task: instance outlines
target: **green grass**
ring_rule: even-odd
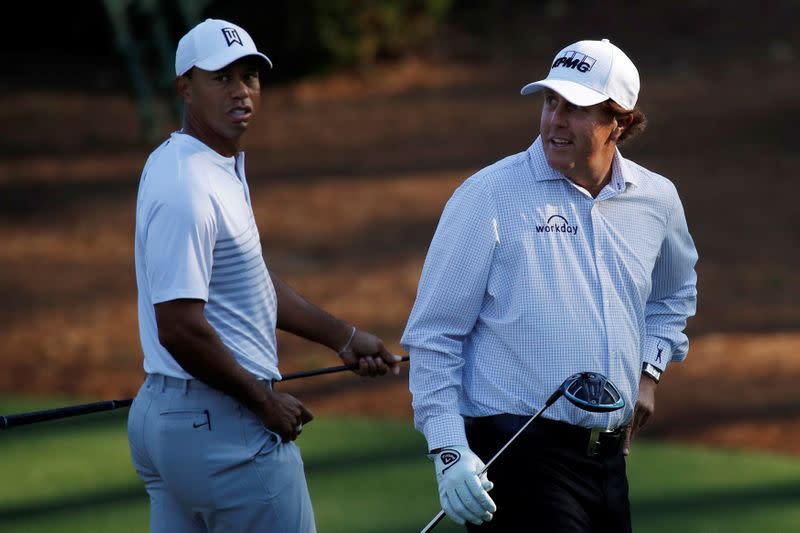
[[[72,532],[95,531],[138,532],[147,530],[147,498],[129,462],[125,428],[126,410],[0,431],[0,532]],[[794,531],[800,522],[800,460],[788,457],[637,441],[628,465],[635,532],[711,532]],[[404,421],[349,418],[317,419],[305,429],[301,441],[319,532],[416,532],[439,510],[432,467],[424,455],[425,441]],[[0,399],[1,414],[60,404]],[[442,532],[463,531],[445,519],[435,531]]]
[[[693,532],[714,533],[799,531],[800,524],[800,459],[761,453],[680,446],[650,442],[640,442],[633,447],[628,466],[635,531],[650,532]]]

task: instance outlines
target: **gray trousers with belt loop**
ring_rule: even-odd
[[[215,532],[261,532],[312,533],[316,531],[313,512],[299,449],[294,442],[283,442],[279,436],[265,427],[253,412],[231,397],[196,380],[187,380],[149,373],[133,402],[128,419],[128,434],[133,464],[150,497],[150,529],[152,533]]]

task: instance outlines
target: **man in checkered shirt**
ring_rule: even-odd
[[[636,105],[640,85],[637,68],[620,49],[606,40],[572,43],[556,55],[546,79],[526,85],[521,94],[543,93],[540,135],[527,151],[500,160],[465,180],[447,203],[427,255],[415,303],[401,343],[411,356],[410,384],[417,428],[424,433],[435,465],[442,507],[450,518],[473,531],[631,531],[625,459],[631,438],[653,413],[656,384],[670,361],[683,361],[689,349],[684,329],[696,306],[696,252],[675,186],[667,179],[624,158],[616,146],[644,130],[645,116]],[[483,466],[571,374],[588,370],[606,375],[621,391],[627,407],[611,413],[591,413],[558,401],[500,456],[487,474],[479,475]]]

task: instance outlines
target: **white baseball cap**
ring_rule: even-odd
[[[209,71],[216,71],[245,56],[256,56],[264,59],[272,69],[272,62],[267,56],[259,52],[249,34],[242,28],[227,21],[209,18],[193,28],[182,37],[178,44],[175,61],[176,75],[181,76],[195,66],[201,69]]]
[[[625,53],[607,39],[601,41],[589,40],[579,41],[564,48],[556,56],[546,79],[527,84],[521,90],[521,94],[526,95],[548,88],[556,92],[575,105],[584,107],[594,105],[610,99],[628,111],[635,107],[640,87],[639,75],[637,69]]]

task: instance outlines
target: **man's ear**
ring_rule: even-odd
[[[191,79],[186,76],[178,76],[175,80],[175,86],[177,94],[181,97],[185,104],[191,104]]]
[[[626,129],[630,126],[633,121],[633,116],[629,114],[614,119],[615,123],[615,126],[611,133],[610,140],[617,142],[619,138]]]

